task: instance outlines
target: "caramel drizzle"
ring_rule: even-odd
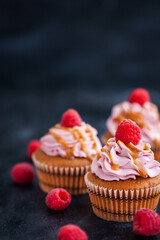
[[[148,175],[147,169],[145,168],[143,163],[139,160],[137,159],[139,155],[139,151],[132,143],[128,143],[130,144],[127,144],[128,149],[129,148],[131,156],[132,156],[134,164],[136,165],[138,173],[141,175],[139,176],[146,178]],[[148,148],[147,144],[144,143],[144,148],[145,150],[149,150],[149,146]]]
[[[143,117],[142,113],[133,112],[131,111],[127,111],[129,112],[120,113],[116,118],[115,116],[114,120],[120,122],[125,119],[132,119],[130,120],[135,121],[140,128],[146,127],[146,128],[150,129],[149,125],[145,123],[144,124]]]
[[[146,178],[148,175],[147,170],[144,166],[144,165],[141,161],[137,159],[139,156],[139,149],[131,143],[130,143],[126,145],[122,142],[120,140],[121,144],[122,144],[130,150],[130,153],[133,159],[133,161],[136,166],[137,170],[141,177],[142,177]],[[115,171],[119,170],[120,168],[119,164],[115,164],[112,157],[111,153],[106,149],[102,148],[101,151],[106,153],[109,157],[111,161],[111,169]],[[150,152],[152,152],[149,147],[145,142],[144,145],[144,150],[150,150]],[[108,145],[108,143],[105,144]]]
[[[101,151],[106,153],[109,157],[111,161],[111,169],[115,171],[119,170],[120,168],[119,164],[115,164],[112,157],[111,153],[106,149],[102,148]]]
[[[61,138],[63,137],[61,137],[55,133],[51,131],[50,130],[50,134],[53,135],[53,136],[56,140],[58,142],[66,148],[68,148],[68,144]]]
[[[69,132],[73,135],[74,139],[78,141],[81,145],[81,149],[86,153],[88,159],[92,161],[92,159],[87,152],[86,148],[84,144],[85,140],[86,140],[84,136],[80,131],[78,128],[74,128],[74,131],[72,128],[68,128],[61,126],[58,124],[52,129],[56,128],[57,129],[61,129]],[[64,141],[62,137],[58,136],[57,134],[52,131],[51,132],[52,128],[49,131],[49,132],[56,140],[58,142],[63,145],[63,146],[68,149],[66,153],[67,158],[70,158],[72,156],[75,149],[75,145],[70,149],[67,148],[69,148],[68,144]],[[96,141],[95,140],[93,134],[89,125],[87,125],[87,127],[86,132],[90,133],[91,142],[92,140],[93,142],[93,147],[97,147]]]

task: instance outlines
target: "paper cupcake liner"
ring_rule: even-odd
[[[124,199],[106,198],[96,194],[89,192],[90,199],[92,203],[92,205],[104,211],[106,211],[110,213],[118,214],[127,214],[132,215],[136,213],[139,209],[144,208],[148,208],[153,210],[156,209],[158,203],[159,197],[159,195],[156,195],[155,197],[143,199],[127,199],[129,200]]]
[[[132,222],[134,218],[134,213],[133,215],[131,214],[116,214],[110,213],[106,211],[104,211],[100,209],[99,209],[93,205],[92,206],[92,207],[94,214],[100,218],[108,221],[121,222]],[[155,211],[156,211],[156,209],[152,209]]]
[[[146,189],[134,190],[120,190],[116,189],[116,190],[106,188],[98,186],[90,182],[87,177],[88,173],[85,176],[85,180],[88,190],[94,213],[99,217],[110,221],[132,221],[135,213],[140,209],[143,208],[148,208],[154,210],[156,210],[158,204],[160,191],[160,185],[150,188]]]
[[[136,190],[138,189],[132,190],[120,190],[116,189],[116,190],[106,188],[98,186],[90,182],[87,177],[88,175],[87,173],[85,176],[85,181],[88,189],[92,192],[98,194],[102,195],[100,196],[108,197],[112,198],[113,196],[116,200],[117,198],[124,199],[137,199],[151,197],[159,194],[160,192],[160,184],[154,187],[147,188]]]
[[[89,171],[90,167],[91,166],[71,167],[62,167],[48,166],[47,164],[41,163],[33,157],[33,161],[36,167],[37,172],[39,180],[39,184],[42,190],[47,193],[51,190],[58,187],[64,188],[68,191],[73,195],[85,194],[87,191],[86,185],[84,179],[84,175]]]

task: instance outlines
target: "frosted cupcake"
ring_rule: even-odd
[[[97,131],[87,123],[83,122],[78,112],[72,109],[70,109],[63,114],[60,124],[56,124],[54,127],[50,128],[48,133],[40,139],[41,143],[41,148],[36,151],[32,156],[33,161],[36,167],[38,175],[40,187],[44,192],[48,192],[52,189],[57,187],[61,187],[67,189],[70,193],[75,195],[79,194],[83,194],[87,191],[85,183],[84,178],[85,173],[90,169],[91,162],[93,157],[100,151],[101,147],[100,141],[97,136]]]
[[[127,222],[132,221],[135,214],[140,208],[148,208],[156,211],[159,199],[160,189],[160,163],[154,159],[154,155],[150,148],[150,144],[142,142],[139,128],[136,123],[130,120],[123,120],[118,127],[115,137],[108,140],[106,144],[101,150],[100,154],[97,154],[92,163],[91,170],[85,175],[85,179],[94,213],[99,217],[108,221]]]
[[[125,101],[113,107],[112,110],[111,114],[107,120],[106,122],[107,130],[102,136],[101,139],[104,145],[109,138],[114,136],[117,128],[119,124],[122,120],[127,118],[132,120],[136,122],[139,127],[141,131],[142,140],[147,143],[151,144],[152,150],[154,151],[156,160],[160,161],[160,121],[158,109],[156,105],[150,102],[150,96],[147,90],[143,89],[135,89],[130,95],[128,101]]]

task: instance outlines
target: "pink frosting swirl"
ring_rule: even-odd
[[[118,116],[122,114],[122,115],[128,112],[141,114],[144,125],[142,128],[140,125],[142,139],[143,141],[152,144],[154,140],[155,141],[160,142],[160,124],[158,108],[153,103],[147,102],[142,106],[137,103],[131,103],[127,101],[126,101],[116,105],[112,108],[111,116],[107,119],[106,124],[107,127],[110,133],[114,136],[117,128],[119,124],[119,121],[115,120]]]
[[[128,178],[136,179],[136,176],[147,177],[154,177],[160,174],[160,163],[154,159],[154,155],[150,148],[150,145],[140,141],[138,145],[134,145],[130,142],[130,146],[126,146],[122,141],[115,142],[115,138],[110,138],[107,143],[101,150],[100,155],[95,157],[92,163],[91,167],[91,171],[100,178],[109,181],[118,180],[116,181],[130,179]]]
[[[82,122],[81,126],[76,126],[72,128],[68,128],[62,127],[59,123],[49,130],[49,134],[44,136],[40,139],[42,146],[41,144],[41,148],[47,155],[54,156],[59,156],[64,158],[68,156],[68,152],[69,153],[69,157],[90,158],[96,154],[101,148],[101,144],[97,136],[97,130],[92,127],[88,124]]]

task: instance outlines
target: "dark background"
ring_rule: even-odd
[[[113,0],[107,1],[81,0],[77,1],[31,0],[26,1],[14,0],[2,0],[0,8],[0,109],[1,113],[0,134],[1,138],[0,145],[0,232],[0,240],[13,239],[37,240],[44,239],[56,239],[56,234],[59,228],[65,224],[70,223],[77,224],[85,230],[91,240],[142,239],[132,232],[132,223],[125,224],[106,222],[93,215],[88,196],[74,197],[72,203],[65,211],[55,212],[47,209],[44,202],[45,196],[39,189],[37,177],[31,185],[24,188],[12,183],[9,174],[11,168],[16,162],[29,161],[26,156],[26,145],[31,139],[41,137],[51,126],[60,121],[61,115],[66,109],[71,107],[78,110],[84,120],[99,130],[99,137],[105,130],[105,122],[113,105],[125,100],[134,87],[144,87],[150,90],[152,101],[160,107],[159,97],[160,85],[160,1],[127,1]],[[158,235],[147,239],[159,240],[160,235]]]
[[[102,1],[88,0],[73,1],[69,0],[58,1],[50,0],[29,0],[25,1],[17,0],[12,1],[8,0],[4,0],[0,9],[1,13],[0,22],[1,31],[0,48],[1,55],[2,53],[0,78],[2,81],[1,88],[6,89],[24,90],[47,89],[60,89],[66,87],[100,88],[117,87],[129,87],[142,86],[155,89],[159,88],[160,70],[159,72],[160,52],[160,5],[159,1],[134,1],[106,0]]]

